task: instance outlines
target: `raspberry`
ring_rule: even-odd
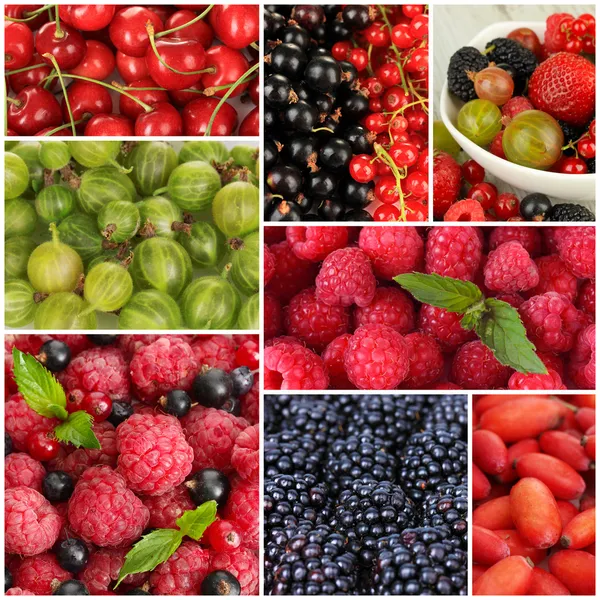
[[[535,260],[538,270],[540,279],[538,285],[528,292],[528,296],[539,295],[548,292],[555,292],[565,295],[569,300],[574,301],[577,296],[577,279],[567,268],[565,264],[559,256],[555,254],[541,257]]]
[[[230,552],[217,552],[211,556],[211,570],[224,570],[229,572],[234,575],[239,582],[241,587],[241,595],[258,595],[259,583],[259,566],[258,557],[251,551],[246,548],[240,548]]]
[[[46,474],[46,470],[41,463],[25,453],[12,453],[5,458],[5,489],[7,489],[21,486],[30,488],[40,493],[42,492],[42,482]]]
[[[258,550],[259,536],[259,507],[260,507],[258,482],[251,482],[243,480],[234,479],[232,482],[232,489],[229,495],[227,503],[225,507],[223,516],[227,519],[234,521],[240,528],[244,537],[244,543],[246,547],[252,550]]]
[[[269,245],[275,244],[286,240],[286,227],[266,226],[264,229],[264,235],[265,243]]]
[[[252,389],[245,395],[241,397],[241,416],[252,425],[259,423],[260,410],[259,383],[258,377],[255,377]]]
[[[264,320],[264,335],[266,340],[276,337],[281,334],[283,327],[282,323],[283,321],[281,304],[277,297],[273,294],[268,292],[264,292]]]
[[[491,153],[503,159],[506,159],[506,157],[503,149],[502,140],[504,133],[504,129],[503,131],[498,132],[492,141],[489,149]]]
[[[208,573],[210,568],[210,555],[208,550],[203,548],[197,543],[193,541],[185,541],[179,547],[168,559],[157,567],[152,573],[149,580],[151,590],[154,595],[198,595],[201,583]]]
[[[558,390],[567,389],[558,373],[552,369],[548,369],[548,374],[526,374],[515,372],[510,378],[508,384],[508,388],[514,390]]]
[[[71,574],[60,566],[54,554],[45,553],[24,559],[13,573],[14,585],[19,588],[30,590],[35,595],[51,595],[53,590],[51,585],[56,582],[62,582],[72,578]]]
[[[239,434],[235,440],[231,458],[231,463],[241,478],[250,481],[254,481],[258,482],[260,461],[259,453],[260,441],[260,434],[258,425],[254,425],[247,428]]]
[[[516,292],[511,293],[501,293],[496,296],[496,299],[503,301],[509,304],[513,307],[518,309],[521,305],[526,300]]]
[[[452,203],[456,201],[459,197],[462,179],[461,167],[452,156],[444,152],[436,152],[433,164],[433,213],[435,218],[441,219]]]
[[[359,237],[359,247],[369,258],[376,276],[383,279],[392,280],[396,275],[422,270],[424,253],[424,243],[416,228],[411,226],[401,227],[382,227],[366,226],[361,229]]]
[[[587,280],[582,284],[577,297],[576,307],[592,317],[595,316],[595,285],[593,280]]]
[[[348,227],[312,226],[305,227],[301,226],[287,226],[286,231],[287,243],[297,257],[312,262],[318,262],[322,261],[332,252],[339,249],[344,248],[348,245]]]
[[[5,549],[7,553],[19,554],[25,556],[31,556],[39,554],[51,548],[58,538],[62,520],[55,508],[37,490],[21,486],[5,490]],[[30,587],[26,585],[17,584],[21,587]]]
[[[570,357],[570,361],[568,365],[568,374],[572,380],[579,389],[595,389],[595,325],[589,325],[580,331],[578,335]]]
[[[486,219],[485,213],[480,202],[478,200],[470,199],[464,199],[452,204],[448,209],[444,216],[444,221],[478,222],[485,221]]]
[[[327,389],[329,380],[325,365],[319,356],[298,343],[291,343],[286,341],[264,349],[264,381],[265,389],[299,390],[316,389]]]
[[[352,334],[343,334],[332,341],[323,352],[321,356],[329,374],[329,384],[332,389],[353,389],[355,386],[349,380],[344,367],[344,355],[348,345],[349,340],[352,338]]]
[[[330,305],[349,306],[353,304],[360,306],[366,306],[372,301],[376,288],[376,281],[367,255],[361,250],[357,248],[344,248],[333,252],[324,260],[316,280],[316,294],[318,299]]]
[[[435,227],[429,232],[426,245],[425,264],[426,272],[471,281],[473,280],[481,260],[482,250],[482,241],[476,229],[470,226],[443,226]]]
[[[594,227],[570,227],[568,233],[560,236],[558,243],[558,248],[560,257],[565,263],[568,269],[576,276],[584,279],[595,278],[595,232]]]
[[[519,308],[519,313],[526,329],[528,337],[539,351],[546,352],[568,352],[572,347],[577,333],[586,323],[586,318],[584,314],[576,309],[574,305],[564,296],[555,292],[548,292],[541,295],[534,296],[522,304]]]
[[[236,345],[231,337],[222,335],[214,335],[212,336],[202,336],[191,344],[192,349],[199,367],[206,365],[213,368],[218,368],[228,372],[234,369],[236,365],[235,359]]]
[[[84,583],[92,595],[106,595],[106,592],[112,592],[114,584],[119,579],[119,573],[125,561],[125,557],[131,548],[124,549],[108,548],[94,551],[89,558],[84,570],[80,573],[78,578]],[[138,573],[129,575],[124,579],[121,585],[136,586],[142,585],[148,578],[148,573]],[[122,588],[119,588],[116,593],[123,593]]]
[[[266,286],[270,281],[274,275],[276,271],[275,257],[273,255],[266,244],[264,244],[263,247],[264,262],[263,265],[264,285]]]
[[[425,333],[429,334],[435,338],[444,352],[451,352],[455,350],[464,343],[476,338],[476,334],[472,331],[466,330],[461,326],[462,314],[451,312],[441,308],[426,304],[422,304],[419,313],[419,328]]]
[[[145,496],[140,499],[149,510],[150,516],[148,526],[152,528],[165,529],[177,529],[176,520],[182,516],[184,512],[195,509],[196,507],[190,498],[187,488],[183,485],[179,485],[158,496]]]
[[[119,453],[117,470],[125,479],[130,489],[137,493],[154,496],[160,495],[183,482],[186,476],[191,472],[194,452],[186,440],[179,421],[176,417],[165,415],[150,416],[135,414],[117,427],[117,449]]]
[[[19,587],[12,587],[5,592],[5,595],[36,595],[30,590],[24,589]]]
[[[198,405],[191,410],[181,421],[186,438],[194,453],[193,464],[193,471],[211,467],[226,472],[231,472],[231,455],[236,437],[249,425],[245,420],[220,410],[212,408],[208,408]]]
[[[85,541],[90,542],[102,547],[121,546],[130,544],[139,538],[149,519],[149,511],[127,486],[125,479],[119,474],[106,466],[88,468],[80,478],[69,501],[68,508],[69,524],[74,532]]]
[[[501,245],[507,242],[514,241],[519,241],[532,258],[540,256],[542,252],[542,238],[538,228],[532,227],[495,227],[491,233],[489,239],[489,247],[490,251],[497,249]]]
[[[517,115],[522,112],[529,110],[533,110],[533,106],[529,100],[525,97],[521,96],[514,96],[506,102],[502,108],[502,116],[507,118],[511,120]]]
[[[536,353],[540,359],[544,364],[549,371],[551,369],[557,372],[561,379],[565,378],[564,377],[564,365],[561,357],[555,354],[551,353],[547,353],[536,351]]]
[[[78,388],[86,392],[98,391],[106,393],[114,401],[128,401],[130,396],[129,383],[129,369],[122,350],[109,346],[102,346],[83,351],[69,363],[68,367],[58,375],[58,379],[67,392]]]
[[[364,307],[357,307],[354,312],[354,324],[355,328],[365,325],[371,324],[388,326],[402,334],[406,334],[415,329],[415,314],[414,305],[410,297],[400,289],[379,287],[376,291],[375,295],[371,303]]]
[[[544,248],[547,254],[553,254],[558,253],[558,245],[563,236],[568,235],[568,230],[571,228],[563,227],[550,227],[543,227],[543,242]],[[522,229],[534,229],[532,228],[519,228]]]
[[[163,337],[158,340],[138,350],[133,357],[130,366],[131,378],[137,397],[144,402],[152,403],[162,395],[174,389],[187,391],[191,388],[192,382],[199,370],[199,366],[191,346],[187,342],[167,337]]]
[[[407,344],[399,333],[391,328],[384,325],[368,325],[357,328],[350,340],[344,356],[344,365],[350,381],[360,389],[373,389],[378,390],[393,389],[405,379],[408,373],[409,349]]]
[[[505,292],[515,292],[528,290],[539,284],[538,268],[525,248],[518,241],[510,241],[502,244],[490,253],[484,270],[485,284],[490,290]]]
[[[134,334],[132,335],[121,335],[118,339],[118,345],[125,355],[126,359],[130,361],[137,350],[152,343],[162,336],[159,334]]]
[[[465,389],[496,389],[505,387],[512,372],[511,368],[503,365],[495,358],[491,350],[480,341],[476,340],[465,344],[459,348],[453,360],[451,370],[451,380]]]
[[[546,28],[544,34],[544,42],[547,53],[554,53],[563,49],[567,39],[567,34],[560,25],[567,19],[572,18],[571,14],[565,13],[555,13],[546,18]]]
[[[52,430],[59,423],[58,419],[43,417],[30,408],[21,394],[13,394],[5,404],[5,431],[10,435],[15,449],[21,451],[27,451],[26,441],[29,434],[36,432],[46,432]]]
[[[295,295],[302,290],[313,285],[318,271],[318,264],[299,258],[292,250],[286,241],[270,246],[269,248],[275,258],[276,270],[266,290],[274,294],[284,305]]]
[[[418,332],[407,335],[404,339],[409,348],[409,367],[408,374],[402,383],[402,387],[408,389],[410,388],[415,389],[428,387],[440,379],[443,373],[444,367],[444,359],[440,347],[436,341],[432,336]]]

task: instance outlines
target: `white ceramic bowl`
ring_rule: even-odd
[[[440,111],[443,122],[454,139],[469,156],[497,178],[515,187],[530,192],[540,192],[563,200],[590,201],[595,199],[595,174],[575,175],[567,175],[533,169],[517,165],[494,155],[487,150],[475,144],[458,131],[455,125],[459,110],[464,104],[461,100],[450,94],[445,81],[440,100]],[[526,27],[532,29],[542,40],[546,24],[542,22],[519,22],[511,21],[493,24],[483,30],[465,46],[472,46],[483,51],[486,43],[497,37],[504,37],[517,28]]]

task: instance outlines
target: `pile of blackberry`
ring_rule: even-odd
[[[265,594],[278,595],[462,595],[467,593],[468,484],[467,479],[467,396],[461,395],[345,395],[265,395],[265,481],[264,486]]]

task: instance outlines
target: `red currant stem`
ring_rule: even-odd
[[[205,131],[204,136],[209,136],[211,133],[213,124],[220,109],[239,84],[244,81],[246,77],[250,75],[260,67],[260,62],[258,62],[248,69],[245,73],[241,75],[238,79],[226,92],[220,100],[216,106],[210,118]]]
[[[201,93],[206,96],[212,96],[218,91],[224,90],[230,88],[234,83],[230,83],[224,85],[205,88]],[[254,74],[241,82],[241,84],[245,84],[254,79],[258,76],[258,74]]]
[[[401,183],[402,177],[398,168],[391,157],[381,144],[375,143],[374,148],[377,156],[385,163],[389,166],[396,180],[396,184],[399,196],[400,210],[400,217],[402,221],[406,221],[406,210]]]
[[[9,17],[5,15],[4,18],[7,21],[16,22],[20,22],[25,23],[34,20],[38,15],[47,10],[51,10],[53,7],[53,5],[45,5],[33,11],[27,11],[23,12],[23,15],[28,15],[24,18],[20,19]]]
[[[75,138],[77,135],[74,120],[66,88],[63,77],[57,62],[54,56],[50,53],[45,53],[42,57],[49,59],[52,63],[53,66],[56,71],[56,75],[59,79],[63,93],[64,100],[69,116],[69,118],[73,135]],[[57,9],[57,16],[58,14],[58,7]]]
[[[45,133],[44,136],[50,136],[57,132],[61,131],[70,127],[70,123],[68,123],[57,127]],[[75,125],[78,125],[84,123],[90,119],[88,118],[83,118],[78,120],[74,121]]]
[[[7,76],[24,72],[37,68],[44,67],[46,66],[46,63],[38,63],[40,64],[32,65],[10,71],[6,71],[5,74]]]
[[[215,4],[211,4],[199,15],[193,19],[188,22],[174,28],[167,30],[162,31],[155,35],[155,38],[160,38],[188,27],[193,24],[201,20],[211,11]]]
[[[61,39],[64,37],[64,33],[61,28],[60,25],[59,4],[55,5],[55,20],[56,24],[54,37]]]
[[[420,95],[416,90],[410,80],[408,80],[408,84],[412,93],[412,94],[418,98],[418,102],[414,103],[417,104],[421,104],[423,108],[423,111],[427,114],[429,114],[428,109],[428,104],[427,100]]]
[[[257,51],[260,51],[260,48],[256,42],[252,42],[250,45],[250,47]]]
[[[313,127],[312,132],[327,131],[327,132],[334,133],[334,131],[330,128],[325,127],[322,127],[318,128],[314,128]]]
[[[371,65],[371,58],[372,54],[373,46],[372,44],[369,44],[367,52],[368,56],[367,71],[369,75],[370,76],[374,76],[374,72]]]

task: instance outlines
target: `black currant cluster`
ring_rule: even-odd
[[[264,154],[264,168],[266,176],[265,221],[370,221],[373,217],[364,209],[373,199],[373,182],[359,184],[350,177],[348,167],[353,154],[372,154],[374,136],[358,122],[370,111],[367,94],[358,86],[358,71],[351,62],[334,59],[330,50],[335,42],[347,40],[370,23],[368,6],[290,6],[267,5],[264,19],[268,53],[265,57],[264,120],[266,135]]]
[[[296,396],[265,396],[265,429],[264,460],[265,593],[276,595],[465,595],[467,578],[467,397],[463,395],[350,395]]]

